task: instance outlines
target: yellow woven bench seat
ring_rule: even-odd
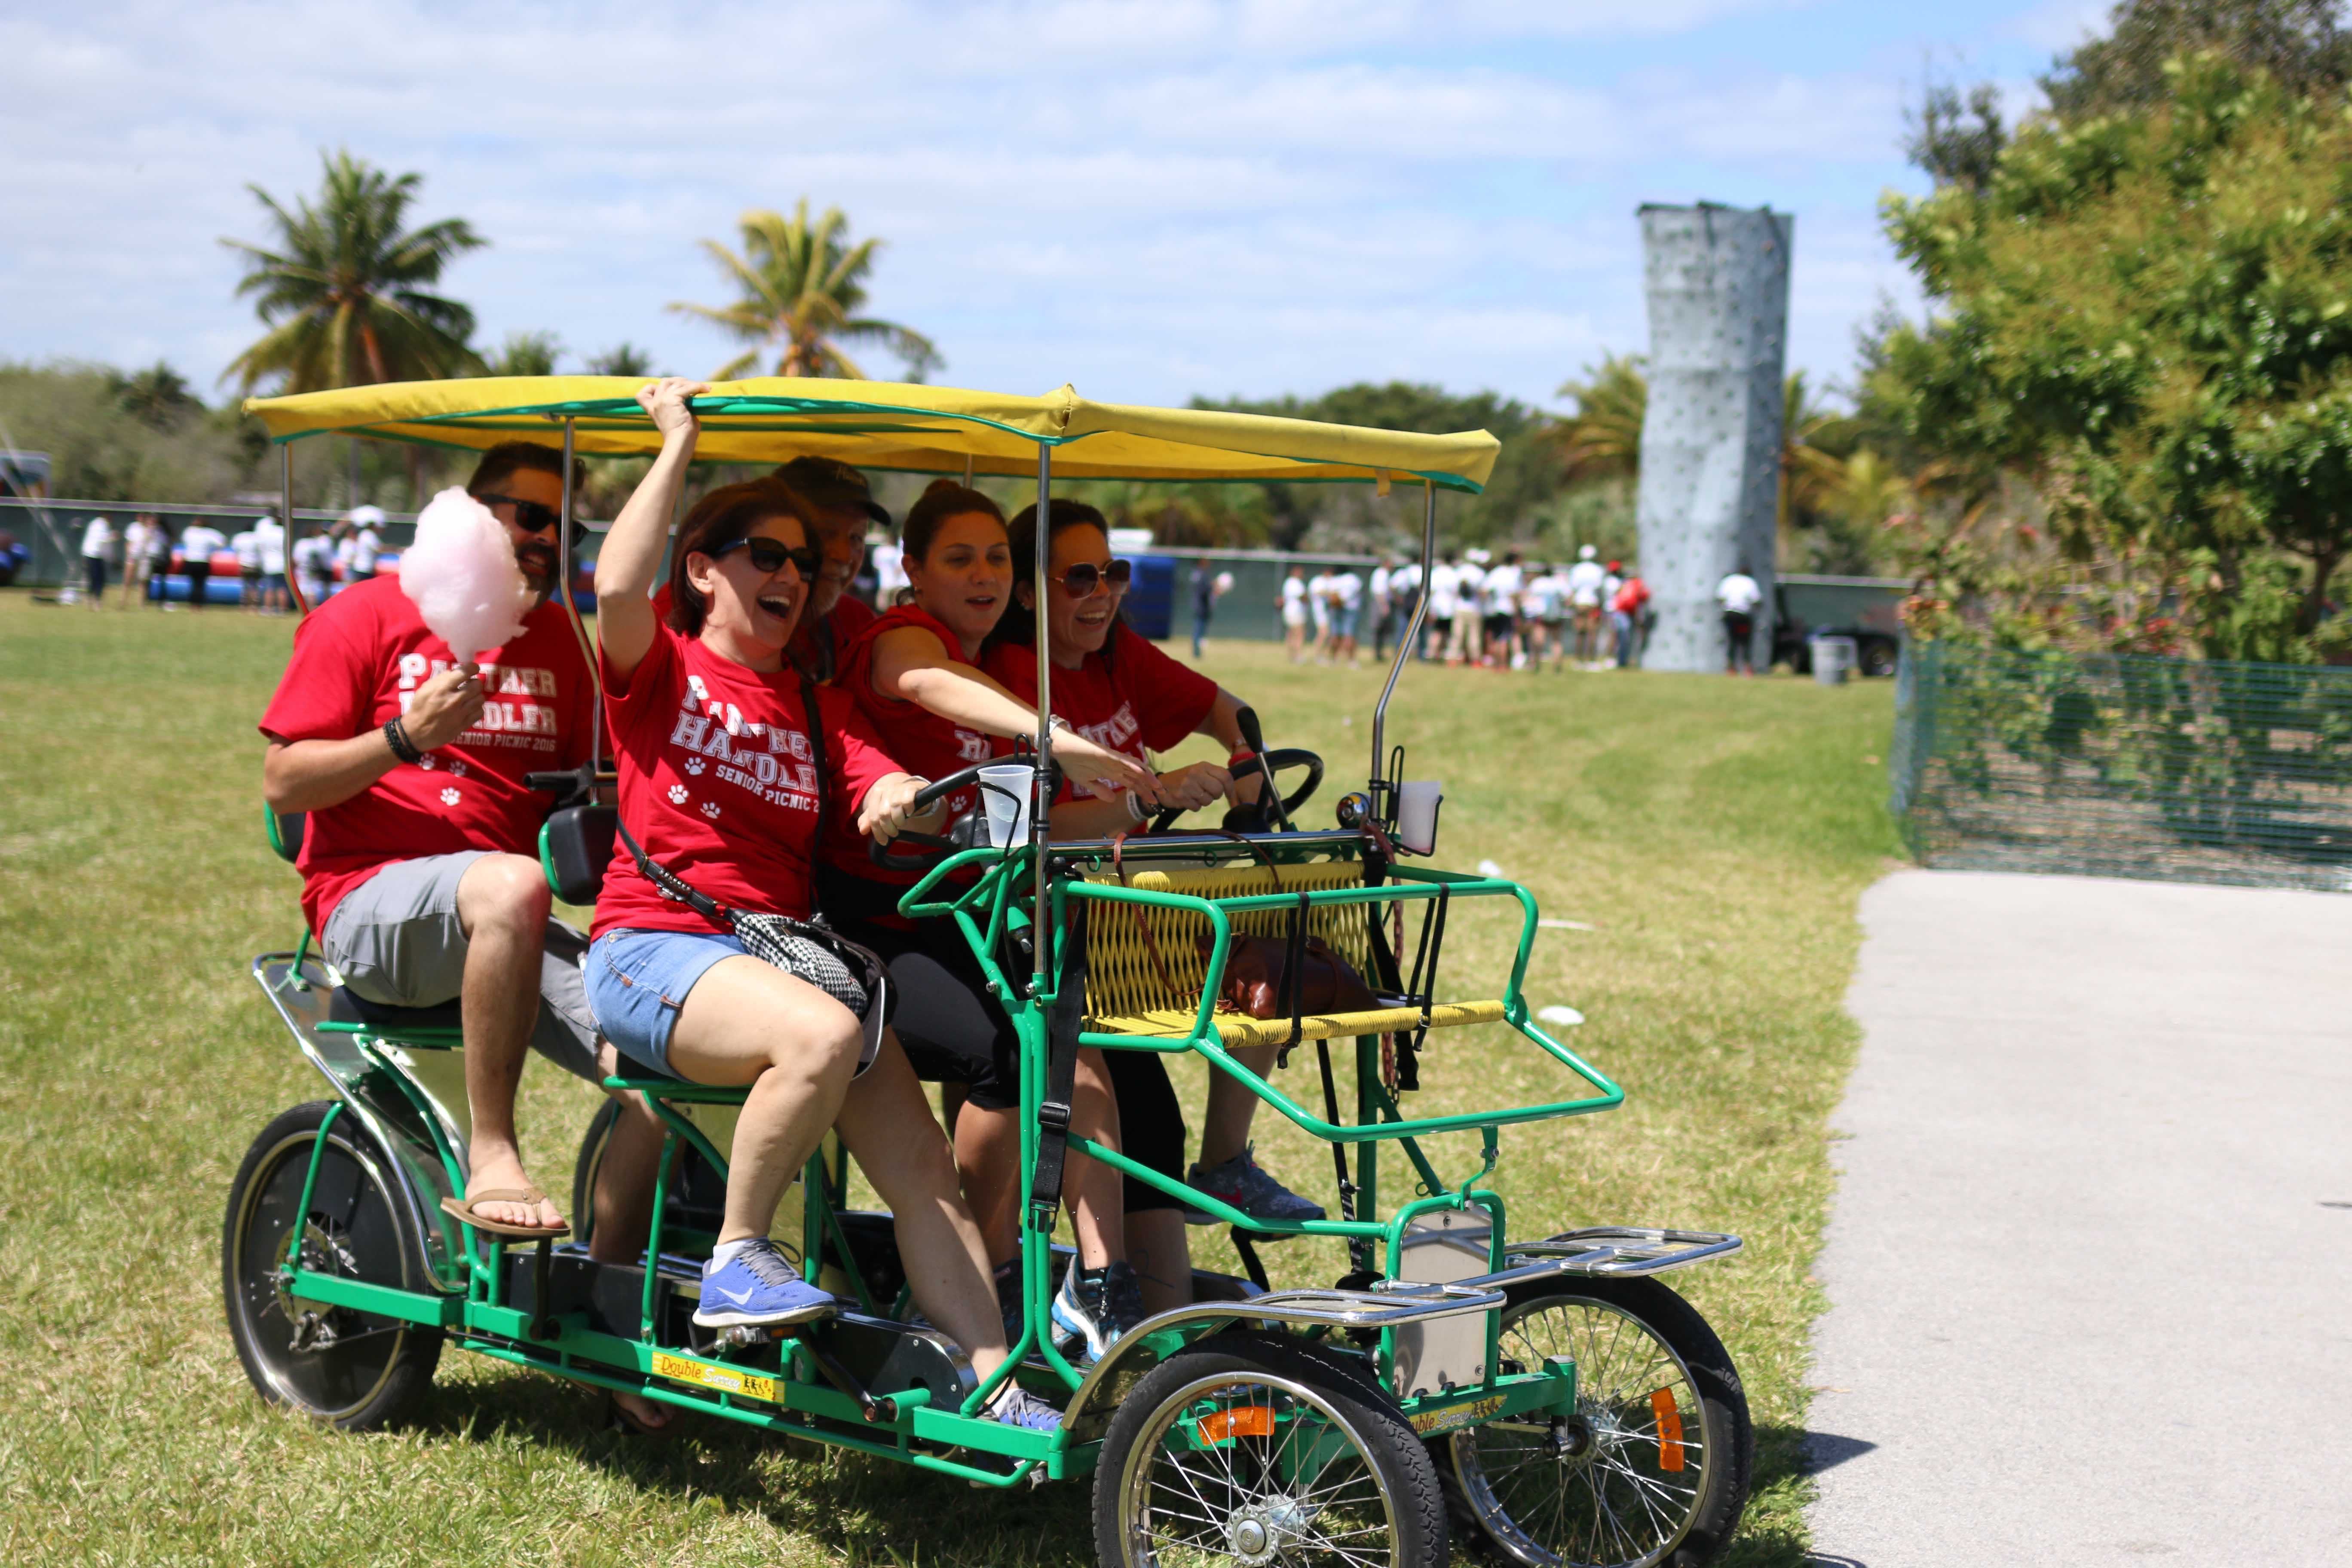
[[[1416,1008],[1398,1007],[1323,1016],[1309,1015],[1302,1018],[1303,1039],[1341,1038],[1419,1029],[1420,1015]],[[1143,1014],[1090,1018],[1086,1026],[1090,1032],[1180,1039],[1191,1036],[1197,1015],[1195,1008],[1153,1010]],[[1260,1020],[1235,1012],[1215,1015],[1213,1025],[1225,1047],[1277,1046],[1290,1038],[1289,1018]],[[1502,1021],[1505,1008],[1500,999],[1433,1005],[1430,1020],[1433,1028]]]
[[[1097,904],[1088,918],[1087,1031],[1161,1038],[1187,1038],[1193,1029],[1205,967],[1202,947],[1208,926],[1199,914],[1162,908]],[[1129,880],[1135,889],[1216,899],[1277,891],[1276,875],[1252,860],[1211,868],[1136,869]],[[1364,974],[1371,971],[1367,905],[1326,906],[1314,910],[1309,929]],[[1394,1007],[1303,1018],[1303,1039],[1341,1038],[1419,1029],[1421,1013],[1413,1007]],[[1283,866],[1277,888],[1284,892],[1362,886],[1363,868],[1352,859]],[[1290,1038],[1289,1018],[1262,1020],[1226,1011],[1214,1016],[1214,1026],[1226,1047],[1280,1044]],[[1500,999],[1438,1004],[1431,1008],[1431,1027],[1500,1022],[1505,1013]],[[1233,920],[1235,931],[1278,938],[1286,932],[1289,910],[1275,910],[1241,914]],[[1142,935],[1147,923],[1159,950],[1156,962]],[[1097,875],[1088,880],[1111,884],[1115,878]]]

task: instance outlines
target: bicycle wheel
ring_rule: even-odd
[[[275,1119],[249,1148],[233,1183],[222,1235],[224,1289],[229,1330],[247,1375],[262,1396],[346,1430],[368,1429],[388,1423],[429,1385],[442,1346],[442,1332],[404,1320],[297,1300],[285,1292],[278,1274],[298,1233],[302,1268],[411,1290],[436,1289],[421,1257],[413,1216],[395,1186],[392,1164],[357,1121],[346,1112],[327,1131],[307,1214],[297,1214],[313,1153],[333,1101],[295,1107]]]
[[[1097,1462],[1095,1505],[1097,1555],[1106,1568],[1194,1568],[1213,1564],[1328,1565],[1331,1568],[1440,1568],[1448,1556],[1447,1524],[1434,1467],[1394,1406],[1315,1359],[1267,1337],[1219,1334],[1160,1363],[1139,1381],[1111,1419]]]
[[[1577,1364],[1577,1413],[1559,1421],[1506,1420],[1462,1430],[1436,1446],[1439,1470],[1456,1517],[1506,1560],[1532,1568],[1694,1568],[1713,1561],[1737,1528],[1748,1497],[1754,1443],[1745,1395],[1731,1360],[1705,1320],[1673,1290],[1653,1279],[1540,1281],[1516,1293],[1504,1310],[1501,1355],[1529,1370],[1549,1356],[1567,1356]]]

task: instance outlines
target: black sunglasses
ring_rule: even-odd
[[[562,521],[561,510],[542,503],[499,493],[477,493],[473,498],[487,506],[508,505],[513,508],[515,524],[528,531],[543,533],[554,531]]]
[[[1104,569],[1088,563],[1076,563],[1053,581],[1060,582],[1073,598],[1085,599],[1092,596],[1106,585],[1114,594],[1124,593],[1131,584],[1132,563],[1127,559],[1112,559]]]
[[[739,548],[743,549],[754,569],[764,574],[773,574],[789,563],[803,582],[814,582],[822,558],[816,550],[808,546],[789,547],[768,538],[746,536],[709,552],[714,561]]]

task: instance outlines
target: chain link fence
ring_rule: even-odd
[[[2352,669],[2117,656],[2021,654],[1937,642],[1906,646],[1899,674],[1890,804],[1915,858],[1931,867],[2121,877],[2352,891]]]

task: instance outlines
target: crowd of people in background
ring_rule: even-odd
[[[275,515],[261,515],[233,533],[225,532],[207,516],[189,520],[175,534],[170,522],[155,513],[136,513],[123,525],[102,514],[83,522],[79,541],[80,578],[64,597],[100,609],[112,588],[118,610],[152,602],[160,609],[202,611],[212,600],[213,577],[234,572],[239,609],[258,616],[286,616],[295,607],[289,575],[305,605],[315,605],[343,586],[374,577],[385,555],[385,513],[378,507],[362,504],[320,531],[302,533],[289,543],[285,526]]]

